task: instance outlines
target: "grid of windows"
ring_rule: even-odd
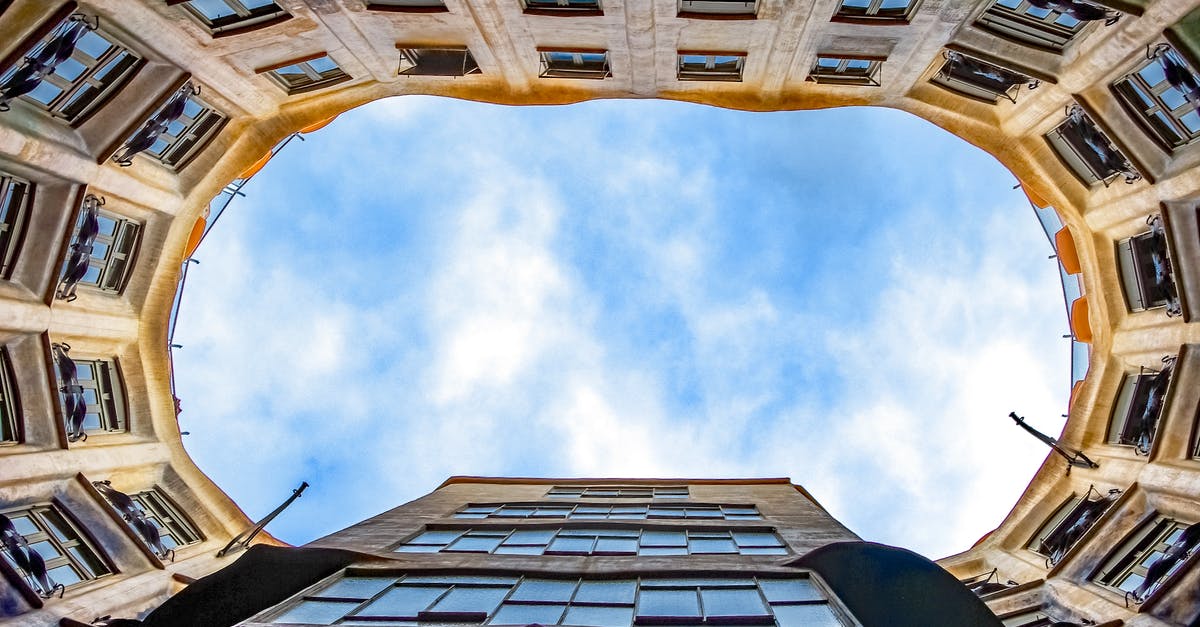
[[[709,554],[786,555],[787,551],[782,540],[773,531],[749,529],[745,530],[610,528],[581,528],[519,529],[493,528],[427,530],[402,544],[395,551],[405,553],[456,552],[531,555],[636,555],[675,556]]]
[[[1190,143],[1200,136],[1200,95],[1200,78],[1180,54],[1167,44],[1161,44],[1154,57],[1142,63],[1133,71],[1113,84],[1113,88],[1122,97],[1122,101],[1149,129],[1155,138],[1170,150]]]
[[[146,150],[147,154],[152,155],[165,165],[175,168],[180,168],[199,152],[210,139],[219,131],[225,120],[225,116],[194,95],[185,99],[182,112],[179,117],[169,122],[166,127]]]
[[[687,498],[689,494],[688,486],[636,486],[614,485],[603,485],[599,486],[554,486],[548,492],[546,496],[560,498]]]
[[[19,413],[19,405],[12,368],[11,361],[7,348],[0,346],[0,444],[9,444],[19,442],[21,438],[21,419]]]
[[[28,182],[0,171],[0,279],[10,278],[17,254],[24,227],[28,220],[28,205],[33,186]]]
[[[77,382],[82,391],[85,407],[82,431],[86,433],[102,433],[124,431],[126,427],[123,397],[117,369],[114,362],[107,360],[72,359],[75,365]],[[68,432],[72,432],[72,427],[68,424]],[[63,399],[64,407],[67,403],[64,395]],[[60,389],[63,384],[60,378]]]
[[[704,18],[753,18],[756,13],[756,2],[752,0],[680,0],[678,7],[678,17]]]
[[[1132,595],[1140,602],[1169,581],[1186,563],[1187,553],[1177,560],[1172,560],[1170,568],[1165,572],[1155,572],[1150,585],[1143,587],[1151,570],[1164,558],[1176,543],[1186,544],[1185,534],[1189,532],[1189,523],[1179,521],[1163,516],[1158,516],[1143,525],[1124,541],[1093,578],[1098,583]],[[1197,548],[1194,542],[1190,548],[1193,553]]]
[[[67,587],[106,575],[112,572],[100,555],[82,536],[55,505],[45,504],[28,508],[1,512],[35,552],[44,560],[51,586],[59,584]],[[7,552],[0,552],[15,569],[19,566]]]
[[[144,518],[158,529],[160,541],[165,548],[170,550],[183,545],[193,544],[200,541],[201,537],[193,525],[166,496],[157,489],[153,489],[130,495],[134,503],[144,514]]]
[[[1111,444],[1134,446],[1137,453],[1144,455],[1149,454],[1157,428],[1158,422],[1162,416],[1173,369],[1174,357],[1164,358],[1164,368],[1158,372],[1146,370],[1126,375],[1116,401],[1110,423],[1107,441]]]
[[[822,55],[817,57],[809,75],[809,79],[819,83],[825,83],[870,86],[880,86],[878,78],[882,62],[875,59],[859,58],[829,55]]]
[[[116,214],[98,210],[96,214],[98,230],[91,245],[87,269],[79,280],[77,284],[90,285],[105,291],[119,293],[125,289],[132,267],[131,262],[140,237],[141,225]],[[77,235],[88,216],[86,211],[81,213],[80,221],[75,230]],[[68,270],[64,265],[64,273]]]
[[[744,53],[732,53],[714,54],[679,52],[677,62],[677,79],[681,81],[717,81],[738,82],[742,81],[742,75],[746,57]]]
[[[548,519],[552,518],[629,520],[650,519],[679,519],[684,518],[738,520],[758,520],[763,518],[754,505],[674,504],[613,505],[593,504],[568,505],[546,504],[508,504],[471,504],[454,514],[454,518],[525,518]]]
[[[603,79],[611,76],[607,51],[564,51],[540,51],[541,63],[541,71],[538,77],[545,78]]]
[[[101,104],[128,79],[139,64],[140,59],[108,34],[98,30],[89,30],[79,38],[70,57],[63,61],[30,92],[21,97],[26,100],[70,122],[76,121]],[[29,57],[56,37],[65,26],[61,25],[30,49]],[[8,80],[20,66],[13,66],[0,75],[0,83]],[[66,18],[64,25],[74,18]]]
[[[601,627],[625,627],[635,624],[692,624],[777,625],[781,627],[834,627],[847,624],[832,607],[826,594],[808,577],[772,578],[757,577],[721,578],[564,579],[500,576],[408,575],[400,578],[353,575],[339,578],[316,593],[305,596],[271,621],[275,623],[334,624],[375,624],[379,621],[427,621],[506,625],[567,625]]]
[[[296,94],[323,88],[348,80],[350,78],[327,54],[316,58],[300,61],[266,71],[266,73],[290,94]]]
[[[1037,6],[1029,0],[997,0],[979,17],[978,24],[986,29],[1029,45],[1057,51],[1061,51],[1069,41],[1085,27],[1086,23],[1059,11]]]
[[[271,0],[190,0],[183,5],[186,10],[212,33],[216,34],[245,29],[268,24],[291,16],[285,10]]]
[[[916,4],[916,0],[843,0],[836,14],[835,18],[858,20],[856,19],[875,20],[900,21],[907,20]]]

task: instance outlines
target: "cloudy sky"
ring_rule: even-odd
[[[195,256],[177,332],[176,368],[187,447],[202,468],[255,519],[267,513],[304,479],[313,487],[268,529],[286,542],[301,544],[426,493],[450,475],[685,477],[786,476],[807,487],[828,510],[863,538],[908,547],[934,558],[963,550],[1000,522],[1048,451],[1005,417],[1014,410],[1051,434],[1060,430],[1068,392],[1069,351],[1061,292],[1048,244],[1012,175],[989,156],[908,113],[864,108],[759,115],[663,101],[601,101],[563,107],[505,107],[414,96],[371,103],[287,148],[246,187]]]

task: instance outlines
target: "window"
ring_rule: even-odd
[[[1153,58],[1142,63],[1134,70],[1112,85],[1123,103],[1148,129],[1154,138],[1170,151],[1194,141],[1200,134],[1200,78],[1180,54],[1168,44],[1160,44],[1155,50]]]
[[[454,514],[454,518],[523,518],[546,519],[563,518],[567,519],[622,520],[669,519],[758,520],[763,518],[754,505],[669,504],[615,505],[581,504],[577,505],[521,504],[503,504],[471,504]]]
[[[688,18],[723,18],[727,19],[734,18],[754,18],[756,13],[756,2],[752,0],[680,0],[678,8],[678,16]]]
[[[82,535],[57,506],[49,503],[28,508],[0,512],[0,534],[6,536],[6,546],[10,539],[20,547],[20,551],[0,551],[9,564],[24,576],[25,582],[44,598],[51,596],[58,590],[107,575],[112,571],[96,550]],[[28,571],[18,560],[30,566]],[[24,553],[19,557],[13,557],[16,552]],[[14,533],[22,540],[12,539]],[[39,563],[44,561],[44,571]],[[34,552],[38,556],[29,559]]]
[[[348,80],[350,78],[328,55],[322,54],[315,57],[264,70],[264,72],[286,90],[288,94],[297,94],[324,88]]]
[[[991,571],[959,580],[963,585],[974,594],[982,598],[993,593],[1006,590],[1019,584],[1013,580],[1001,581],[998,569],[994,567]]]
[[[561,498],[688,498],[688,486],[636,486],[606,485],[604,486],[555,486],[548,491],[547,496]]]
[[[371,0],[366,3],[367,10],[409,12],[446,12],[447,9],[441,0]]]
[[[603,13],[599,0],[522,0],[525,12],[530,14],[576,16],[587,16],[602,15]]]
[[[82,28],[70,56],[54,66],[54,70],[23,96],[25,100],[69,122],[77,122],[105,101],[129,78],[140,63],[140,59],[109,35],[88,25],[85,16],[77,14],[67,18],[43,39],[29,49],[25,57],[35,57],[51,43],[64,37],[69,41],[72,37],[72,29]],[[0,84],[6,83],[16,75],[21,66],[13,66],[0,74]]]
[[[1153,442],[1158,422],[1162,415],[1171,378],[1175,356],[1163,357],[1164,368],[1158,372],[1143,368],[1139,373],[1127,375],[1118,395],[1110,422],[1108,440],[1110,444],[1133,446],[1137,454],[1148,455]]]
[[[1182,522],[1163,516],[1157,516],[1144,524],[1127,538],[1105,562],[1093,580],[1100,584],[1124,593],[1138,603],[1142,603],[1152,594],[1166,585],[1182,568],[1189,558],[1200,546],[1200,525]]]
[[[400,50],[400,64],[398,70],[399,75],[453,76],[462,76],[481,73],[477,63],[467,48],[425,48],[397,46]]]
[[[1110,490],[1107,496],[1102,496],[1093,489],[1086,494],[1073,496],[1055,511],[1028,544],[1027,548],[1045,556],[1048,568],[1058,564],[1079,539],[1091,528],[1115,501],[1120,494],[1120,490]]]
[[[1038,82],[1023,75],[954,51],[945,52],[946,61],[938,72],[931,79],[932,83],[959,93],[994,105],[1002,97],[1014,102],[1022,84],[1028,84],[1031,89],[1037,86]]]
[[[489,527],[474,529],[469,528],[428,530],[403,543],[395,551],[403,553],[458,552],[526,555],[633,555],[678,556],[705,554],[786,555],[787,551],[783,542],[772,530],[725,530],[673,528],[663,529],[628,528],[622,529],[553,528],[547,529]]]
[[[819,83],[870,86],[880,86],[878,77],[882,61],[877,59],[827,55],[820,55],[817,59],[810,72],[809,79]]]
[[[271,0],[192,0],[182,3],[185,9],[214,35],[222,34],[227,35],[258,27],[267,26],[291,18],[290,14]]]
[[[977,24],[985,29],[1025,44],[1053,51],[1061,51],[1090,21],[1103,20],[1112,23],[1120,15],[1115,11],[1079,0],[1070,0],[1059,3],[1063,9],[1071,9],[1071,16],[1060,10],[1039,7],[1029,0],[996,0],[980,17]],[[1045,6],[1043,2],[1035,3]]]
[[[578,51],[544,50],[540,52],[542,69],[539,77],[546,78],[604,79],[611,76],[607,51]]]
[[[200,538],[194,528],[169,500],[156,489],[145,491],[129,496],[111,487],[110,481],[96,481],[92,484],[108,502],[122,517],[130,528],[158,557],[174,561],[174,549],[179,546],[198,542]]]
[[[1047,134],[1046,138],[1062,160],[1082,182],[1089,186],[1099,181],[1106,186],[1119,176],[1124,175],[1126,183],[1133,183],[1142,177],[1126,157],[1077,103],[1069,108],[1067,118],[1057,127]]]
[[[0,279],[8,279],[12,273],[25,226],[28,220],[28,209],[33,187],[30,183],[0,171]]]
[[[119,293],[123,291],[128,281],[132,266],[131,262],[140,237],[141,225],[115,214],[98,209],[103,200],[90,195],[92,205],[86,200],[73,236],[72,253],[63,267],[63,285],[59,288],[58,298],[73,300],[75,284],[89,285],[106,292]]]
[[[69,345],[55,343],[52,347],[68,436],[71,442],[87,438],[88,434],[116,432],[126,430],[125,409],[119,374],[115,362],[98,359],[74,359],[69,356]]]
[[[1042,608],[1031,608],[1018,611],[1014,613],[1003,614],[999,616],[1004,627],[1052,627],[1056,625],[1095,624],[1089,621],[1072,621],[1051,613],[1047,610]]]
[[[850,21],[862,20],[867,21],[907,21],[913,9],[917,3],[915,0],[843,0],[834,18],[835,21],[843,20]]]
[[[1160,216],[1154,215],[1147,220],[1151,230],[1117,242],[1117,258],[1128,309],[1133,313],[1166,306],[1166,313],[1170,316],[1182,315],[1182,309],[1174,279],[1174,275],[1164,226]]]
[[[744,53],[731,53],[711,54],[680,51],[678,56],[677,79],[681,81],[719,81],[740,82],[746,57]]]
[[[220,129],[225,121],[225,117],[198,97],[200,89],[188,82],[157,110],[145,124],[129,138],[112,159],[120,165],[130,165],[133,155],[143,152],[152,156],[165,165],[178,170],[187,164]]]
[[[0,346],[0,444],[10,444],[20,442],[22,423],[20,412],[20,408],[11,361],[7,348]]]
[[[809,577],[771,578],[760,577],[716,578],[569,579],[505,576],[408,575],[401,577],[375,577],[351,574],[339,577],[319,591],[303,597],[271,620],[275,623],[331,624],[342,619],[353,621],[415,621],[452,622],[497,625],[589,625],[599,627],[684,623],[737,624],[776,624],[780,627],[814,627],[847,625],[826,595]]]

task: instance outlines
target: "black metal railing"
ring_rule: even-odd
[[[89,194],[84,198],[79,227],[69,248],[69,255],[55,295],[57,299],[71,301],[76,298],[76,288],[89,270],[94,244],[100,229],[99,218],[99,208],[105,204],[105,198]]]
[[[99,18],[94,16],[89,23],[88,17],[80,13],[74,13],[52,31],[50,39],[36,47],[22,59],[20,65],[0,83],[0,111],[9,111],[11,100],[34,91],[61,64],[71,57],[80,38],[87,32],[98,28]]]
[[[1114,178],[1122,174],[1126,183],[1130,185],[1143,177],[1132,163],[1096,125],[1079,104],[1072,104],[1067,110],[1067,119],[1056,130],[1065,144],[1083,163],[1094,177],[1106,185]]]
[[[1200,523],[1195,523],[1184,529],[1183,533],[1156,559],[1147,568],[1144,580],[1135,590],[1126,593],[1125,598],[1127,607],[1131,602],[1139,605],[1145,602],[1161,585],[1173,573],[1200,548]]]
[[[51,347],[53,358],[59,381],[59,388],[63,398],[64,421],[66,426],[67,438],[69,442],[87,440],[87,435],[84,430],[87,403],[83,388],[79,382],[76,362],[69,356],[70,345],[65,343],[54,343]]]
[[[41,598],[50,598],[57,594],[61,598],[65,589],[65,585],[54,582],[49,573],[43,557],[29,545],[28,541],[18,531],[12,522],[7,516],[0,514],[0,542],[3,552],[11,563],[15,565],[26,582]]]
[[[188,99],[200,93],[200,89],[189,81],[184,83],[166,103],[147,120],[143,124],[118,150],[112,157],[113,161],[123,167],[130,166],[134,156],[152,147],[162,134],[167,131],[170,125],[179,119],[184,113]]]
[[[1116,501],[1122,492],[1118,489],[1110,489],[1106,495],[1102,495],[1091,485],[1087,494],[1041,543],[1038,552],[1046,556],[1046,567],[1050,568],[1060,563],[1071,549],[1082,537]]]
[[[1015,103],[1018,86],[1023,84],[1034,90],[1041,82],[1023,74],[994,65],[959,52],[947,50],[943,55],[946,60],[937,75],[949,83],[961,83],[1007,99]]]
[[[151,550],[159,559],[168,559],[173,562],[175,558],[175,551],[164,546],[158,527],[148,519],[145,512],[127,495],[111,487],[111,481],[93,481],[92,485],[99,491],[135,533]]]

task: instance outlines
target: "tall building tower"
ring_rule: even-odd
[[[453,477],[432,493],[297,549],[257,547],[231,566],[195,584],[147,616],[143,625],[393,625],[424,624],[628,627],[635,625],[775,625],[782,627],[1001,625],[984,604],[948,573],[915,553],[862,541],[833,518],[804,489],[786,479],[696,480],[528,479]]]

